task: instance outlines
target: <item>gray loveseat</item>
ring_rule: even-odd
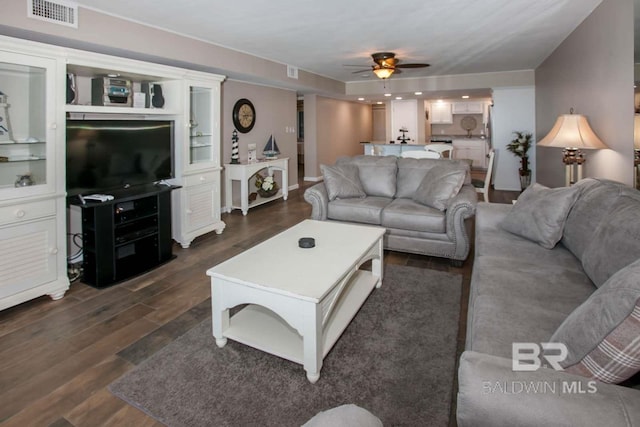
[[[459,389],[457,401],[457,417],[459,426],[625,426],[640,425],[640,393],[637,389],[638,373],[618,385],[601,381],[620,382],[619,373],[640,368],[640,245],[640,192],[611,181],[586,179],[574,185],[577,199],[571,203],[556,246],[550,249],[504,229],[507,218],[523,219],[514,213],[525,193],[513,205],[478,203],[476,217],[475,256],[470,289],[466,346],[459,363]],[[562,370],[555,369],[544,357],[532,358],[544,362],[539,369],[523,372],[520,360],[514,370],[512,343],[564,343],[569,351],[565,358],[560,352],[547,349],[541,354],[558,357]],[[537,210],[528,208],[538,226],[546,222],[545,209]],[[519,232],[526,233],[525,221],[521,221]],[[547,199],[547,206],[558,204]]]
[[[312,205],[312,219],[380,225],[387,229],[384,240],[385,248],[398,251],[448,258],[455,264],[460,264],[468,257],[470,246],[469,230],[471,218],[474,214],[478,196],[471,182],[468,163],[449,159],[426,159],[398,158],[394,156],[358,156],[338,158],[335,167],[357,167],[356,179],[362,186],[363,192],[355,197],[331,197],[325,184],[327,177],[324,165],[325,181],[305,190],[304,199]],[[426,178],[426,184],[437,184],[439,179],[428,180],[431,175],[444,176],[461,170],[463,178],[450,199],[445,198],[429,205],[417,200],[425,185],[420,186]]]

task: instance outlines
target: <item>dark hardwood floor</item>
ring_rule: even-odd
[[[98,290],[76,281],[62,300],[55,301],[42,297],[0,312],[0,423],[4,426],[148,426],[162,425],[114,396],[106,389],[110,383],[199,323],[210,316],[210,286],[205,270],[310,216],[310,207],[303,199],[304,184],[291,193],[288,201],[280,200],[251,209],[246,217],[237,211],[222,215],[227,227],[222,235],[211,233],[195,240],[189,250],[174,245],[175,259],[151,272],[107,289]],[[463,275],[463,296],[458,343],[459,353],[463,349],[469,284],[473,259],[473,252],[460,268],[451,267],[447,260],[395,252],[385,252],[385,263],[449,271]],[[492,192],[491,201],[508,203],[519,193],[505,192]]]

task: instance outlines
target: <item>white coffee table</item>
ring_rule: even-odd
[[[303,365],[310,382],[315,383],[319,378],[323,360],[374,288],[380,287],[383,276],[383,242],[384,228],[320,221],[306,220],[291,228],[208,270],[206,274],[211,277],[213,335],[219,348],[226,344],[227,338]],[[303,237],[314,237],[315,248],[303,249],[298,247],[298,240]],[[229,309],[241,304],[249,304],[230,318]],[[359,270],[360,265],[372,259],[372,271]]]

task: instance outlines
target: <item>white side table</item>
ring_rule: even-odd
[[[288,162],[289,158],[277,158],[279,159],[261,160],[253,163],[225,164],[225,206],[228,213],[233,209],[241,209],[243,214],[246,215],[249,208],[257,206],[279,198],[288,199]],[[265,168],[268,169],[268,175],[273,175],[273,170],[279,170],[282,174],[282,183],[281,188],[276,195],[266,198],[259,197],[254,201],[249,204],[249,179],[256,173]],[[240,205],[233,204],[233,180],[239,181],[240,185]]]

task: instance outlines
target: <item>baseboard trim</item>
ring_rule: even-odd
[[[323,178],[322,176],[314,177],[309,177],[305,176],[304,179],[304,181],[313,182],[318,182],[323,180]]]

